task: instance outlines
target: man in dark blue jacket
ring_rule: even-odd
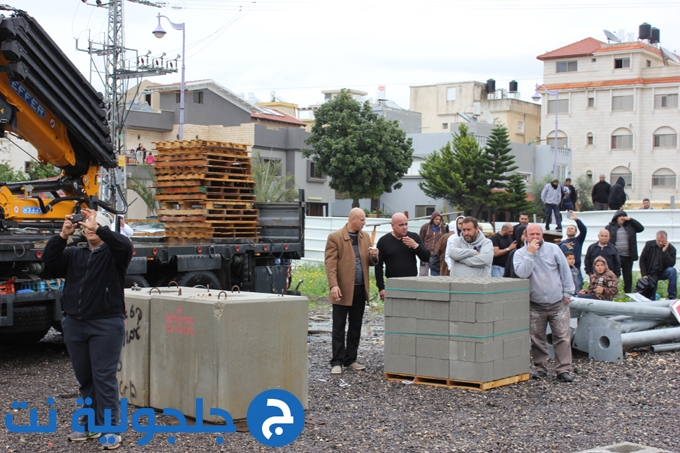
[[[86,405],[94,409],[96,426],[104,426],[104,409],[111,409],[111,424],[119,425],[120,408],[118,386],[116,374],[125,333],[124,319],[125,315],[124,286],[126,270],[132,258],[133,246],[128,238],[111,230],[111,220],[103,214],[89,209],[82,209],[83,220],[78,223],[83,226],[87,243],[86,247],[67,247],[67,239],[75,232],[77,223],[71,222],[71,216],[67,216],[60,233],[49,240],[44,250],[43,260],[51,271],[66,277],[61,303],[64,314],[62,321],[64,338],[83,400],[90,399],[91,403]],[[85,426],[83,432],[75,431],[68,436],[70,441],[82,441],[98,438],[104,433],[90,432]],[[120,446],[121,437],[116,434],[106,434],[103,449],[113,449]],[[83,418],[81,424],[87,423]]]
[[[617,248],[610,243],[610,236],[609,231],[602,228],[598,234],[598,242],[592,244],[588,247],[584,261],[584,265],[585,271],[589,276],[594,273],[593,264],[596,257],[601,256],[606,259],[609,268],[617,277],[621,277],[621,266],[620,257]]]
[[[583,280],[581,272],[582,252],[582,247],[587,234],[587,227],[581,222],[573,211],[569,211],[569,219],[576,221],[576,226],[572,225],[568,226],[566,230],[567,239],[562,240],[559,244],[560,249],[564,252],[570,252],[574,254],[575,260],[575,267],[578,271],[578,276],[576,292],[577,292],[582,288]],[[579,233],[577,236],[577,228]]]

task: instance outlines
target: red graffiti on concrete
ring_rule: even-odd
[[[194,317],[186,316],[181,315],[183,307],[179,306],[176,310],[177,314],[166,314],[165,317],[166,325],[165,329],[166,333],[174,333],[184,335],[194,335]]]

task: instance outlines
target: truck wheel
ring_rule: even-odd
[[[143,276],[139,275],[126,275],[125,278],[125,288],[129,288],[133,287],[135,283],[140,287],[150,287],[149,283],[147,281]]]
[[[39,341],[46,335],[50,328],[52,323],[52,311],[51,307],[43,306],[31,306],[27,307],[14,307],[13,326],[7,326],[0,329],[0,343],[22,344],[35,343]]]
[[[205,286],[211,289],[222,289],[218,279],[214,273],[210,271],[193,271],[178,275],[175,279],[179,286],[192,287],[199,285]]]

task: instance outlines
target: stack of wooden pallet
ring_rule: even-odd
[[[155,163],[156,183],[156,198],[162,207],[158,210],[159,220],[165,223],[165,237],[179,240],[224,238],[257,239],[257,210],[252,208],[256,197],[252,194],[254,185],[251,170],[251,160],[245,145],[197,140],[184,141],[160,142],[156,144],[158,154]]]

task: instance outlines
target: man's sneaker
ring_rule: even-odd
[[[341,365],[337,365],[332,367],[331,374],[335,375],[339,375],[342,374],[342,367]]]
[[[353,362],[352,364],[347,367],[349,369],[353,371],[362,371],[366,369],[366,366],[358,363],[359,362]]]
[[[113,450],[118,448],[121,444],[122,439],[120,435],[114,434],[106,434],[101,437],[100,441],[102,444],[104,450]]]
[[[74,431],[69,434],[68,439],[70,441],[74,441],[78,442],[81,441],[85,441],[89,439],[95,439],[100,437],[102,433],[86,432],[80,432]]]

